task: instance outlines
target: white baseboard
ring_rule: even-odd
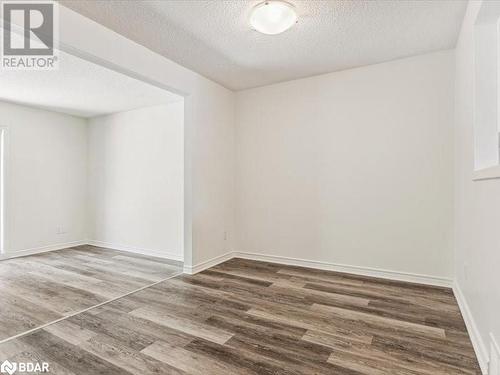
[[[496,339],[494,335],[490,331],[490,353],[488,374],[491,375],[500,375],[500,345],[498,344]]]
[[[26,256],[47,252],[60,250],[73,247],[85,245],[89,245],[108,248],[115,250],[129,252],[144,255],[152,256],[176,261],[183,262],[183,257],[178,255],[146,249],[142,249],[98,241],[88,240],[81,240],[79,241],[69,242],[34,248],[0,254],[0,260],[8,259]]]
[[[233,257],[238,257],[246,259],[264,261],[288,265],[298,266],[352,274],[408,282],[437,286],[448,287],[452,288],[452,279],[441,277],[387,270],[365,267],[309,260],[287,257],[260,254],[244,252],[235,252]]]
[[[7,252],[3,254],[0,254],[0,260],[2,260],[20,257],[41,253],[59,250],[72,247],[79,246],[87,244],[87,240],[82,240],[80,241],[76,241],[45,246],[33,248],[17,251],[11,252]]]
[[[115,250],[129,252],[133,253],[161,258],[183,262],[183,256],[175,254],[168,253],[164,251],[153,250],[149,249],[138,248],[130,246],[99,241],[93,240],[87,240],[86,244],[94,246],[107,248]]]
[[[229,252],[204,262],[191,267],[184,266],[184,272],[188,274],[194,274],[235,257],[252,260],[263,261],[281,264],[298,266],[360,275],[414,283],[437,286],[447,287],[451,288],[453,284],[452,279],[440,277],[395,271],[391,271],[365,267],[347,265],[285,257],[237,251],[235,252]]]
[[[193,266],[188,266],[184,265],[183,272],[186,274],[192,275],[200,272],[208,268],[212,267],[216,265],[224,262],[235,257],[233,252],[228,252],[226,253],[221,255]]]
[[[468,333],[470,338],[482,372],[485,375],[488,373],[488,367],[489,357],[488,353],[487,348],[480,334],[471,311],[466,300],[464,295],[458,283],[455,281],[453,285],[453,291],[466,325]]]

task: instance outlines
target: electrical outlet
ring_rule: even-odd
[[[228,239],[228,232],[226,231],[224,231],[224,241],[227,241]]]
[[[492,333],[490,333],[490,354],[489,367],[488,374],[491,375],[500,375],[500,348],[495,339]]]

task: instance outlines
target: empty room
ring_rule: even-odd
[[[462,374],[500,375],[500,0],[67,0],[1,1],[0,73],[0,374],[42,373],[71,375],[118,374],[258,375],[263,374],[417,375]]]

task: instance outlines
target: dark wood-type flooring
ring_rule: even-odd
[[[234,259],[193,276],[179,276],[0,345],[0,360],[23,361],[43,360],[50,362],[50,374],[126,374],[192,374],[196,375],[275,374],[429,374],[480,374],[479,368],[457,304],[450,289],[403,283],[331,272],[238,259]]]
[[[158,258],[91,246],[81,246],[62,250],[0,261],[0,341],[118,297],[182,272],[180,263]]]

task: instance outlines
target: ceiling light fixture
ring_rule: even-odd
[[[262,33],[269,35],[273,35],[281,33],[287,30],[297,22],[297,15],[293,6],[285,1],[277,0],[269,0],[255,6],[252,11],[250,21],[251,27]]]

